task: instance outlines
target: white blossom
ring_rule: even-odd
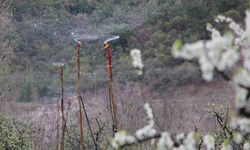
[[[136,141],[136,138],[132,136],[128,135],[127,134],[125,131],[120,131],[116,133],[112,141],[112,143],[111,143],[113,148],[118,149],[119,147],[120,146],[126,144],[132,143]]]
[[[235,143],[240,144],[242,142],[243,138],[241,134],[242,133],[237,133],[237,132],[233,134],[233,139]]]
[[[204,52],[204,41],[198,41],[198,42],[190,44],[188,43],[184,45],[182,49],[182,54],[181,52],[180,57],[184,58],[188,60],[192,59],[196,57],[200,57]]]
[[[245,29],[242,29],[241,26],[231,19],[231,18],[220,15],[217,17],[215,21],[219,23],[221,22],[225,22],[228,23],[229,28],[237,35],[235,38],[235,44],[239,44],[241,45],[243,43],[248,42],[249,44],[250,40],[250,12],[248,11],[246,11],[245,24]]]
[[[192,43],[187,43],[183,45],[180,40],[176,41],[172,48],[172,53],[174,57],[183,58],[189,60],[198,59],[203,78],[208,81],[212,80],[215,70],[224,71],[227,69],[234,69],[235,65],[241,65],[243,61],[243,68],[239,69],[234,76],[233,80],[235,84],[236,92],[235,104],[237,109],[245,108],[248,91],[245,87],[250,87],[250,16],[250,12],[246,10],[245,26],[245,30],[231,18],[220,15],[214,20],[219,23],[223,22],[228,24],[229,29],[232,33],[221,34],[217,29],[213,28],[211,24],[207,24],[207,30],[211,32],[211,40],[202,40]],[[115,136],[112,142],[112,146],[118,149],[121,144],[132,143],[137,140],[143,140],[152,137],[157,134],[154,128],[153,112],[148,103],[144,105],[149,120],[147,125],[141,129],[137,130],[135,136],[130,136],[123,132],[118,132]],[[169,133],[166,131],[161,134],[157,147],[160,150],[166,149],[167,150],[195,150],[196,142],[196,135],[192,132],[185,137],[184,133],[178,134],[175,138],[176,142],[181,143],[182,140],[184,144],[174,147],[174,141]],[[244,139],[243,135],[250,133],[250,119],[242,117],[236,116],[231,118],[231,126],[233,130],[237,129],[237,132],[233,134],[233,141],[238,144],[242,143]],[[142,74],[143,65],[141,58],[141,51],[137,49],[133,49],[130,53],[133,60],[133,66],[140,71],[138,74]],[[204,143],[207,149],[208,150],[215,150],[215,139],[209,135],[204,136]],[[221,146],[221,150],[232,150],[232,147],[227,139]],[[250,145],[248,142],[244,144],[244,150],[250,150]]]
[[[226,17],[222,15],[218,15],[216,19],[214,20],[218,23],[222,22],[227,19],[226,18]]]
[[[239,108],[237,109],[242,108],[246,105],[246,99],[248,91],[245,89],[238,86],[236,88],[236,97],[235,104],[236,108]]]
[[[245,144],[244,142],[243,150],[250,150],[250,143],[246,142]]]
[[[224,142],[222,145],[222,146],[221,150],[233,150],[231,145],[228,143]]]
[[[250,133],[250,119],[246,118],[239,117],[236,117],[232,118],[231,122],[231,126],[234,130],[235,129],[239,128],[242,133]]]
[[[156,130],[152,127],[154,127],[154,122],[152,109],[151,109],[149,104],[147,103],[144,104],[144,110],[145,108],[148,118],[149,118],[148,125],[144,127],[143,128],[136,131],[136,137],[140,140],[144,139],[145,138],[154,136],[156,134]]]
[[[236,63],[239,59],[239,55],[238,51],[234,49],[229,49],[231,50],[228,50],[222,54],[220,61],[218,63],[218,70],[222,71],[226,69],[227,68],[231,68],[232,66],[236,64]]]
[[[250,87],[250,73],[246,70],[244,68],[240,68],[237,72],[234,77],[234,81],[236,84],[248,87]]]
[[[166,131],[162,133],[161,136],[161,137],[159,141],[157,147],[158,145],[158,150],[171,150],[174,144],[174,143],[170,135],[167,131]]]
[[[144,66],[142,62],[141,53],[142,52],[138,49],[132,49],[130,52],[131,58],[132,56],[132,60],[133,62],[132,63],[135,68],[142,70]]]
[[[239,118],[236,117],[232,117],[230,125],[234,131],[236,128],[237,130],[238,126],[237,119]]]
[[[194,133],[192,132],[190,133],[189,133],[183,143],[184,143],[185,149],[188,150],[195,150],[196,149],[195,146],[196,141],[195,143]]]
[[[232,18],[231,20],[231,18],[220,15],[219,14],[215,20],[216,22],[221,23],[219,22],[224,22],[228,23],[229,28],[233,31],[234,31],[234,33],[240,36],[244,34],[244,30],[241,28],[239,24],[238,25],[235,21],[234,22]]]
[[[204,143],[206,146],[207,150],[215,150],[215,142],[214,137],[210,136],[211,135],[206,135],[204,138]]]
[[[237,123],[239,127],[241,132],[246,133],[250,133],[250,120],[246,118],[238,118],[237,121]]]
[[[210,63],[213,63],[211,64],[216,65],[220,58],[221,52],[222,54],[223,49],[227,43],[226,42],[225,37],[223,37],[219,36],[219,37],[212,38],[211,40],[208,40],[203,48],[204,50],[205,48],[204,56],[205,54],[208,60],[209,58]]]
[[[222,36],[221,35],[219,31],[212,27],[212,25],[208,23],[207,25],[207,29],[206,27],[207,31],[210,31],[211,33],[211,37],[214,38]]]
[[[231,34],[226,34],[223,36],[220,35],[219,32],[210,25],[208,25],[207,28],[211,33],[212,31],[212,38],[211,40],[203,41],[198,41],[194,43],[190,43],[184,44],[181,48],[180,43],[181,42],[177,42],[173,45],[172,52],[176,58],[177,57],[183,58],[189,60],[194,58],[198,58],[200,66],[202,72],[202,76],[205,80],[210,81],[212,80],[214,73],[215,68],[219,68],[219,70],[223,70],[227,68],[231,67],[238,61],[239,57],[239,55],[236,47],[233,47],[233,38]],[[224,53],[225,49],[227,51]]]
[[[179,142],[180,142],[180,141],[185,139],[185,134],[184,133],[180,133],[176,135],[176,141]]]
[[[199,62],[202,73],[202,76],[205,80],[210,81],[212,80],[214,73],[214,67],[212,63],[211,65],[211,63],[205,55],[206,54],[202,55],[199,59]]]
[[[156,135],[156,131],[153,127],[154,125],[153,114],[152,109],[151,109],[149,104],[147,103],[145,103],[144,106],[147,115],[149,119],[149,122],[147,126],[143,127],[143,128],[136,131],[136,136],[132,136],[127,134],[124,130],[117,132],[112,140],[111,144],[113,148],[117,149],[122,146],[126,144],[131,144],[135,143],[139,140],[144,140],[146,138],[150,138]],[[169,143],[167,144],[172,144],[168,141]]]

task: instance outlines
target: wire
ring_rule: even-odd
[[[88,115],[86,110],[85,105],[83,102],[83,100],[81,96],[80,97],[82,105],[85,115],[87,121],[88,127],[90,131],[91,136],[94,143],[95,147],[96,150],[98,149],[98,146],[95,140],[92,129],[90,123]]]

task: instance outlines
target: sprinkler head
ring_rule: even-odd
[[[105,49],[109,48],[109,43],[120,38],[119,36],[115,36],[113,37],[112,37],[104,41],[104,47]]]
[[[79,38],[75,38],[74,41],[80,45],[83,46],[85,46],[85,44],[83,40]]]
[[[108,43],[104,43],[104,49],[105,49],[109,48],[109,44]]]

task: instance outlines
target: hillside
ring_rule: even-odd
[[[241,21],[244,16],[244,11],[247,6],[246,2],[242,0],[226,1],[228,0],[208,1],[168,1],[160,0],[156,1],[152,0],[143,1],[139,0],[135,1],[117,1],[113,2],[113,0],[103,1],[98,0],[92,1],[78,0],[72,1],[62,0],[58,1],[42,0],[28,0],[24,1],[16,0],[9,1],[1,0],[1,44],[1,66],[0,70],[1,82],[7,81],[6,87],[2,87],[5,91],[9,88],[15,87],[15,91],[10,90],[5,97],[16,101],[33,101],[40,97],[49,96],[57,91],[58,86],[57,71],[51,64],[54,62],[62,62],[67,64],[65,72],[66,79],[69,83],[74,81],[75,63],[75,44],[72,40],[76,37],[83,37],[88,44],[88,46],[81,50],[81,69],[82,75],[86,80],[83,81],[87,89],[93,88],[93,73],[95,73],[98,79],[102,78],[105,83],[105,72],[106,58],[103,57],[104,51],[102,47],[102,43],[108,35],[120,35],[121,39],[112,45],[113,51],[114,74],[124,81],[130,80],[134,81],[134,73],[130,71],[131,69],[130,65],[129,50],[133,48],[140,48],[143,52],[143,59],[146,69],[145,76],[149,78],[159,78],[159,83],[164,83],[161,87],[169,84],[174,86],[180,84],[186,83],[190,80],[197,80],[195,74],[199,73],[194,65],[190,64],[182,64],[183,60],[176,60],[171,56],[170,51],[173,42],[177,39],[181,39],[185,41],[193,41],[199,39],[205,39],[208,37],[207,33],[204,29],[207,22],[212,22],[214,16],[218,14],[224,14],[232,17],[237,21]],[[99,40],[89,43],[87,39],[96,38]],[[184,68],[186,75],[182,74]],[[174,68],[169,71],[168,68]]]
[[[245,17],[245,11],[248,7],[247,1],[241,0],[112,0],[0,0],[0,115],[7,118],[25,122],[28,127],[28,133],[35,133],[28,135],[33,136],[33,147],[37,149],[58,148],[59,124],[60,115],[59,111],[61,96],[60,78],[59,69],[51,64],[55,62],[61,62],[65,64],[64,71],[65,109],[68,114],[69,129],[72,135],[67,135],[66,146],[73,148],[78,148],[79,140],[79,131],[77,127],[78,121],[76,89],[76,44],[73,38],[82,38],[87,45],[81,48],[80,56],[81,66],[80,70],[81,82],[81,93],[96,134],[101,133],[99,141],[102,149],[107,149],[111,128],[111,122],[108,97],[108,83],[105,52],[103,46],[104,40],[117,34],[121,38],[115,42],[111,43],[113,66],[114,96],[117,101],[118,114],[121,125],[129,132],[133,132],[144,125],[148,121],[140,117],[144,115],[143,104],[141,92],[143,91],[145,100],[150,103],[155,115],[157,129],[161,131],[168,128],[172,133],[181,132],[187,132],[196,129],[204,133],[211,131],[217,131],[218,125],[212,111],[218,111],[224,116],[228,108],[230,113],[234,111],[233,102],[235,94],[232,89],[232,83],[223,80],[220,75],[215,74],[215,80],[211,83],[203,81],[196,59],[188,61],[174,58],[170,52],[175,39],[180,39],[186,43],[209,38],[209,34],[206,30],[206,24],[209,22],[224,32],[228,29],[213,21],[216,15],[221,14],[231,17],[237,22],[242,23]],[[130,49],[139,48],[142,52],[142,60],[144,65],[143,76],[138,77],[132,66],[132,61],[130,57]],[[90,133],[86,131],[87,147],[93,150],[93,144],[90,137]],[[98,122],[103,126],[101,131]],[[88,130],[85,123],[84,130]]]

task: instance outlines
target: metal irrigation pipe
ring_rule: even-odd
[[[77,96],[79,109],[79,113],[80,129],[80,149],[85,149],[83,141],[83,122],[82,111],[80,93],[80,50],[81,46],[84,46],[84,43],[80,41],[78,40],[80,39],[75,39],[73,40],[77,43],[76,50],[77,59],[76,61],[77,75],[76,79],[77,83]]]
[[[112,127],[113,133],[114,134],[117,132],[118,128],[118,123],[116,109],[115,98],[114,100],[112,85],[113,80],[112,75],[112,60],[111,51],[109,43],[112,41],[119,39],[119,36],[115,36],[113,37],[108,39],[104,41],[104,47],[107,60],[107,67],[109,82],[109,96],[111,112],[112,119],[113,123]]]
[[[61,148],[59,149],[64,150],[64,144],[65,130],[66,122],[64,112],[64,98],[63,100],[64,96],[64,63],[53,63],[53,65],[59,67],[60,69],[60,73],[61,89],[61,105],[62,121],[62,131],[61,144]]]
[[[78,82],[78,99],[79,97],[82,105],[82,107],[84,111],[87,123],[92,139],[96,150],[98,149],[98,146],[95,140],[92,129],[90,123],[89,119],[84,103],[82,98],[80,94],[80,75],[78,70],[78,75],[79,75],[78,78],[79,79]],[[84,43],[85,42],[79,41],[83,39],[77,38],[73,40],[76,42],[77,42],[78,50],[77,54],[78,53],[77,61],[78,63],[77,62],[78,69],[79,71],[80,69],[80,47],[84,45]]]

